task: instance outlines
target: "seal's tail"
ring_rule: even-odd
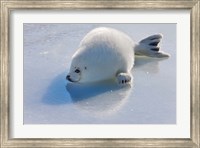
[[[135,54],[138,55],[144,55],[146,56],[160,58],[169,57],[170,55],[162,51],[160,51],[160,47],[158,45],[160,42],[163,36],[160,34],[156,34],[151,36],[150,36],[142,40],[136,45],[135,50]]]

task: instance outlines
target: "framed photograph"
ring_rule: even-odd
[[[200,147],[199,127],[200,123],[199,104],[200,76],[199,69],[200,54],[199,43],[199,15],[200,1],[194,1],[99,1],[7,1],[1,0],[1,78],[1,147],[106,147]]]

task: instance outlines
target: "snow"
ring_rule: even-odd
[[[176,24],[40,24],[24,24],[24,111],[24,124],[176,124]],[[146,37],[153,34],[162,33],[164,37],[160,45],[162,50],[172,55],[167,59],[159,59],[143,57],[136,57],[134,69],[132,71],[134,78],[132,87],[127,87],[121,88],[113,84],[107,83],[95,84],[91,86],[86,86],[74,85],[66,81],[65,77],[69,71],[71,58],[83,37],[91,30],[97,27],[111,27],[122,31],[129,35],[133,40],[137,42]]]

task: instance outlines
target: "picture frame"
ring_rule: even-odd
[[[87,1],[86,0],[80,1],[61,1],[57,0],[51,1],[25,1],[21,0],[17,1],[13,1],[1,0],[1,48],[0,57],[1,69],[1,91],[0,95],[1,101],[1,147],[200,147],[200,129],[199,96],[200,73],[199,69],[200,59],[200,52],[199,45],[200,36],[199,32],[200,24],[199,26],[200,14],[200,0],[189,1],[191,0],[179,1],[164,0],[160,1],[145,1],[141,0],[135,1],[119,1],[121,0],[113,1],[95,1],[91,0]],[[190,9],[191,19],[191,29],[190,27],[191,35],[191,63],[190,61],[191,68],[190,73],[191,77],[190,82],[190,89],[191,93],[190,100],[191,104],[190,113],[190,126],[191,138],[122,138],[97,138],[93,139],[87,138],[88,139],[80,138],[76,139],[70,138],[18,138],[10,138],[11,129],[9,127],[11,121],[10,116],[10,88],[12,84],[10,82],[10,61],[13,59],[10,59],[10,32],[9,28],[10,18],[10,11],[22,9],[27,10],[34,9],[46,10],[59,9],[74,9],[72,10],[81,9],[121,9],[125,10],[136,9],[146,10],[151,9],[160,9],[164,10],[169,9]]]

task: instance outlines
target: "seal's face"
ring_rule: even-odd
[[[67,80],[71,82],[78,82],[80,83],[86,80],[88,75],[87,66],[88,68],[88,63],[87,61],[89,60],[86,60],[84,54],[77,52],[73,55],[72,60],[72,61],[69,73],[68,74],[66,77]]]
[[[71,82],[76,82],[80,81],[81,77],[81,69],[78,67],[71,67],[69,74],[66,76],[66,79],[70,81]]]
[[[85,76],[88,75],[87,70],[87,66],[82,64],[84,63],[82,62],[83,63],[78,63],[74,60],[73,60],[71,65],[70,70],[67,76],[66,77],[67,80],[71,82],[81,82],[85,80]]]

